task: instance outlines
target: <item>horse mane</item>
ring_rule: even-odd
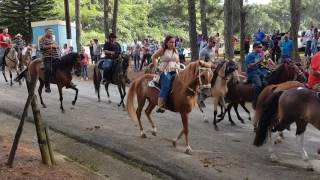
[[[283,72],[285,68],[285,63],[283,63],[274,70],[269,77],[266,78],[266,79],[269,85],[270,84],[277,84],[279,81],[279,77]]]
[[[57,62],[57,68],[64,70],[68,70],[69,71],[70,69],[70,72],[74,64],[77,57],[78,57],[78,53],[72,52],[68,54],[61,57],[61,60]]]
[[[222,67],[226,62],[225,60],[224,60],[220,62],[216,68],[213,73],[213,77],[211,82],[211,86],[213,87],[216,81],[219,74],[219,72]]]
[[[197,60],[197,61],[189,63],[184,70],[180,71],[178,75],[177,76],[180,80],[186,87],[192,83],[196,78],[198,78],[197,76],[199,72],[199,67],[202,67],[211,68],[211,66],[210,64],[205,62],[201,60]]]

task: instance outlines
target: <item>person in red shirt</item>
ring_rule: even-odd
[[[82,78],[80,79],[88,80],[88,71],[89,57],[87,53],[83,50],[82,51],[82,56],[81,54],[82,60]]]
[[[309,73],[308,84],[309,88],[314,89],[312,90],[319,91],[320,93],[320,52],[318,52],[312,57],[310,67]]]
[[[8,33],[8,28],[4,28],[3,31],[4,32],[0,34],[0,67],[4,62],[4,60],[6,49],[10,47],[11,45],[11,37]]]

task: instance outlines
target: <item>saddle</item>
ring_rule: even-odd
[[[160,85],[161,80],[161,76],[157,74],[152,80],[148,82],[148,87],[154,88],[160,91],[161,87],[161,83]],[[164,98],[165,103],[164,108],[169,110],[174,111],[174,106],[171,96],[172,96],[171,91],[172,91],[172,87],[170,87],[170,92],[168,96]],[[171,82],[173,82],[176,76],[175,74],[172,78]]]

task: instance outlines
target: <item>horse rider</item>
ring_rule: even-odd
[[[4,59],[5,59],[6,54],[5,54],[7,49],[10,48],[11,44],[12,44],[12,40],[10,35],[8,33],[8,28],[4,28],[3,31],[4,32],[0,34],[0,66],[1,66],[5,63]]]
[[[22,51],[24,48],[26,44],[24,40],[23,41],[22,36],[19,32],[15,37],[13,41],[17,48],[18,54],[20,56],[19,59],[21,59],[22,55]]]
[[[173,36],[169,35],[167,36],[166,36],[163,44],[162,47],[155,52],[152,57],[152,64],[155,69],[156,67],[157,69],[158,65],[157,61],[160,56],[160,62],[159,69],[161,73],[160,78],[160,87],[161,87],[159,96],[158,101],[158,107],[157,112],[163,113],[164,111],[165,102],[165,98],[167,98],[170,92],[171,87],[173,78],[175,75],[178,68],[179,59],[179,55],[177,50],[175,46],[175,39]]]
[[[204,60],[206,62],[210,62],[214,63],[215,59],[215,48],[216,43],[215,41],[215,37],[211,36],[208,40],[208,44],[203,48],[200,51],[199,56],[199,60]],[[204,107],[205,107],[204,100],[206,99],[206,95],[201,90],[199,98],[199,106]]]
[[[50,28],[48,28],[45,35],[39,40],[40,51],[41,51],[43,59],[44,66],[44,70],[45,88],[45,92],[49,93],[51,92],[50,85],[50,76],[52,76],[52,71],[53,71],[52,67],[56,62],[60,60],[60,54],[59,47],[55,41],[53,39],[53,30]]]
[[[108,76],[112,71],[113,61],[114,61],[119,58],[119,56],[121,53],[121,48],[120,44],[116,41],[117,36],[113,33],[110,33],[108,39],[108,40],[104,45],[103,51],[105,52],[105,58],[103,64],[103,78],[101,82],[102,84],[106,84],[108,77]]]
[[[254,87],[254,93],[253,106],[255,106],[256,101],[259,94],[262,90],[266,83],[264,80],[263,73],[262,73],[260,64],[263,62],[264,58],[260,58],[262,57],[258,54],[262,51],[261,50],[262,46],[261,46],[260,42],[255,42],[253,45],[253,51],[247,55],[245,62],[246,67],[247,69],[247,73],[248,81],[252,83]]]
[[[261,68],[262,76],[265,77],[270,73],[270,69],[275,66],[275,64],[271,58],[271,48],[269,48],[268,43],[264,42],[263,44],[262,42],[262,49],[260,53],[259,54],[263,60],[260,64]]]

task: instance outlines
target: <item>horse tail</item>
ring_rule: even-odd
[[[264,108],[261,113],[261,118],[259,121],[258,127],[256,133],[255,139],[253,144],[258,147],[262,145],[265,141],[267,136],[268,129],[272,124],[272,123],[277,115],[279,98],[283,92],[284,91],[279,91],[274,93],[266,100],[268,101],[264,104]]]
[[[27,68],[20,73],[18,75],[14,80],[14,81],[18,82],[22,80],[22,78],[25,78],[26,76],[27,71],[28,73],[28,68]]]
[[[93,79],[95,91],[97,94],[100,90],[100,86],[99,77],[98,78],[99,74],[98,75],[99,71],[95,65],[93,75]]]
[[[127,110],[129,115],[131,119],[132,120],[136,122],[138,121],[138,120],[135,108],[134,107],[134,98],[136,95],[136,87],[139,81],[135,80],[130,87],[129,90],[127,98]]]

